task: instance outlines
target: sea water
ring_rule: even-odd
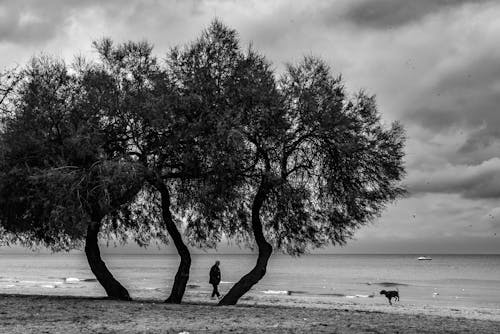
[[[379,294],[380,290],[400,290],[401,302],[420,304],[500,308],[500,255],[431,255],[432,261],[417,261],[418,255],[308,255],[297,258],[284,255],[272,255],[266,275],[248,294],[255,295],[298,296],[298,295],[337,300],[348,300],[361,303],[365,301],[387,303]],[[105,296],[104,291],[95,279],[83,253],[57,254],[5,254],[0,251],[0,294],[36,294],[90,296]],[[177,255],[148,255],[112,254],[103,257],[113,274],[129,291],[133,298],[164,299],[168,296],[179,261]],[[205,254],[194,254],[187,292],[208,296],[211,290],[208,280],[209,269],[217,259],[221,262],[222,281],[219,290],[224,293],[255,264],[256,256],[252,254],[223,255]]]

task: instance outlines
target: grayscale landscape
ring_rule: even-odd
[[[500,48],[496,46],[500,30],[500,3],[492,0],[366,0],[272,1],[190,0],[186,1],[0,0],[0,333],[500,333]]]

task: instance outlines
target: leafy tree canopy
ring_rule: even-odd
[[[131,221],[149,214],[138,202],[133,207],[124,205],[132,202],[143,186],[143,174],[137,163],[120,155],[115,148],[114,136],[108,132],[114,90],[107,89],[115,84],[96,66],[79,62],[71,68],[63,62],[46,56],[31,59],[31,63],[19,72],[20,81],[13,95],[9,108],[3,111],[3,127],[1,136],[2,152],[0,183],[0,217],[4,242],[19,242],[28,246],[44,245],[57,250],[78,247],[85,236],[88,223],[96,216],[102,217],[119,209],[121,220],[114,219],[104,226],[106,232],[116,234],[123,241],[132,235],[142,244],[146,244],[152,236],[167,240],[158,227],[151,223],[139,227]],[[142,224],[150,220],[142,219]]]
[[[403,161],[404,131],[398,122],[385,127],[376,108],[375,97],[362,92],[352,95],[347,92],[341,77],[335,77],[324,61],[314,57],[305,57],[300,63],[288,65],[282,75],[276,76],[269,62],[251,48],[244,52],[240,47],[236,32],[215,21],[197,40],[182,51],[174,50],[172,63],[177,80],[184,89],[194,91],[201,96],[217,93],[214,104],[218,111],[224,104],[238,123],[233,123],[233,136],[243,139],[242,163],[234,167],[245,180],[230,201],[234,216],[216,223],[199,220],[189,223],[187,232],[191,239],[201,241],[225,234],[237,240],[248,242],[250,233],[256,229],[249,222],[253,213],[262,218],[264,236],[277,248],[297,256],[312,247],[320,247],[330,243],[343,244],[351,237],[356,229],[378,217],[386,205],[404,193],[400,183],[404,173]],[[254,213],[255,196],[260,190],[264,195],[260,208]],[[208,65],[209,59],[216,59],[216,65]],[[204,198],[197,198],[198,206],[204,203]]]

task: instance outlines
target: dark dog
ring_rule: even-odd
[[[395,291],[394,290],[390,291],[383,290],[379,293],[385,295],[388,300],[390,305],[392,305],[391,299],[393,299],[399,301],[399,290]]]

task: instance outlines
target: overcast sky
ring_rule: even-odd
[[[317,55],[327,60],[335,73],[341,73],[350,91],[362,89],[377,95],[378,105],[385,121],[400,120],[406,128],[408,137],[406,157],[408,197],[390,206],[375,224],[361,229],[346,248],[332,252],[479,253],[500,253],[500,49],[498,45],[500,34],[500,1],[434,0],[402,1],[396,0],[280,1],[200,1],[48,0],[42,1],[0,0],[0,68],[24,64],[32,55],[43,52],[71,60],[76,53],[92,58],[91,41],[106,36],[118,41],[147,39],[154,44],[156,54],[162,56],[172,47],[192,40],[216,17],[237,30],[244,45],[251,43],[273,62],[278,73],[286,62],[294,62],[304,55]]]

